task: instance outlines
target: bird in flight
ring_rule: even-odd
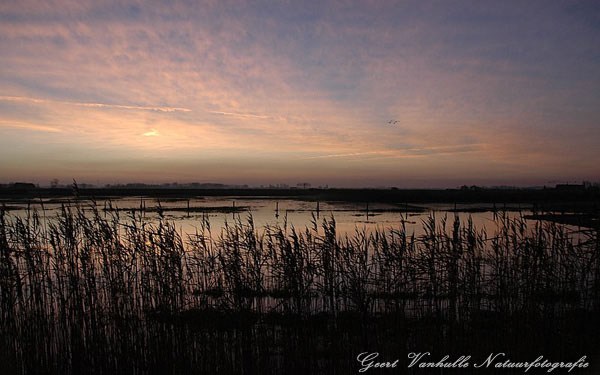
[[[394,125],[399,124],[399,121],[397,120],[389,120],[388,123],[390,125]]]

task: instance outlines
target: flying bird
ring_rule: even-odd
[[[388,124],[393,125],[399,124],[399,121],[397,120],[390,120],[389,119]]]

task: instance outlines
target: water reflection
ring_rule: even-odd
[[[49,199],[24,203],[13,203],[7,206],[11,213],[18,216],[26,215],[28,209],[36,209],[43,212],[44,217],[56,216],[62,205],[80,205],[84,207],[96,206],[105,215],[109,215],[111,210],[119,210],[122,220],[126,220],[134,212],[142,215],[143,219],[149,222],[155,222],[161,217],[174,222],[183,235],[196,233],[203,219],[210,219],[213,236],[218,236],[226,223],[231,223],[237,219],[245,221],[251,216],[257,229],[268,226],[277,226],[300,229],[313,226],[314,221],[320,222],[325,218],[335,218],[338,235],[352,234],[357,230],[365,230],[369,232],[380,229],[398,228],[404,224],[408,233],[413,233],[417,236],[423,234],[423,221],[433,215],[438,223],[442,223],[444,218],[453,221],[457,215],[463,223],[471,218],[475,227],[493,232],[498,226],[496,216],[499,211],[506,213],[508,219],[532,214],[532,206],[520,204],[498,206],[494,204],[424,204],[420,205],[406,204],[359,203],[312,201],[290,199],[231,197],[201,197],[189,199],[164,199],[137,197],[97,200]]]

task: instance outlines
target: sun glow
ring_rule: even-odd
[[[153,129],[151,131],[141,134],[144,136],[150,137],[151,136],[159,136],[159,132],[157,130]]]

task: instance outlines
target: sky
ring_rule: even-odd
[[[193,1],[4,1],[0,2],[0,182],[31,181],[45,186],[52,180],[97,184],[116,183],[213,182],[256,185],[303,182],[339,187],[453,187],[465,184],[529,186],[600,179],[600,4],[596,1]]]

